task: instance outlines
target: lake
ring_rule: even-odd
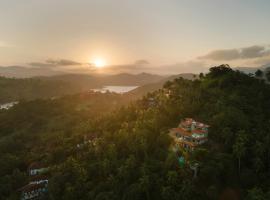
[[[122,94],[133,90],[137,88],[139,86],[104,86],[103,88],[93,89],[92,91],[104,93],[108,91],[110,92],[114,92],[120,94]]]

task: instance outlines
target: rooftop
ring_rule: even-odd
[[[30,179],[30,181],[37,181],[44,180],[48,180],[48,176],[44,175],[35,175],[37,176],[32,176]]]
[[[18,190],[18,191],[25,192],[30,192],[41,188],[45,188],[46,186],[46,184],[45,183],[42,183],[38,184],[30,184],[26,185]]]
[[[190,132],[185,130],[185,129],[179,127],[177,128],[173,128],[172,131],[179,133],[184,136],[190,136],[193,134]]]

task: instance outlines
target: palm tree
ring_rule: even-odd
[[[247,137],[244,131],[239,131],[237,135],[237,138],[235,144],[233,146],[233,154],[237,157],[238,161],[238,170],[240,174],[241,166],[241,158],[245,155],[246,149]]]

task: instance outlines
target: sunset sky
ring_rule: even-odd
[[[149,0],[1,0],[0,5],[0,66],[16,65],[38,67],[84,66],[88,63],[98,62],[104,65],[111,66],[110,69],[116,72],[127,71],[133,71],[136,66],[136,72],[145,71],[155,73],[174,72],[195,72],[202,71],[214,64],[228,63],[235,66],[255,67],[270,63],[270,28],[269,24],[270,14],[270,0]]]

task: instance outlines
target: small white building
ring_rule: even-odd
[[[41,174],[44,172],[45,172],[49,169],[46,167],[45,167],[39,163],[37,162],[32,163],[30,164],[28,169],[29,173],[29,176],[33,176]]]

